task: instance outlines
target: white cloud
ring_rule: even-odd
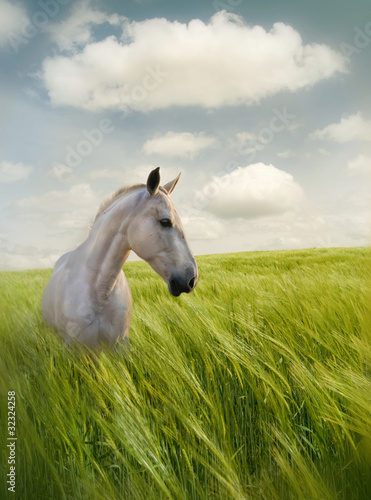
[[[246,132],[240,132],[236,134],[236,136],[238,144],[242,145],[246,143],[246,142],[250,143],[254,143],[258,141],[258,134],[257,134],[253,132],[248,132],[244,131]]]
[[[355,214],[359,216],[366,214],[367,216],[367,220],[371,223],[371,210],[370,212],[371,204],[371,191],[367,187],[363,188],[352,188],[347,192],[342,200],[346,210],[349,210],[349,206],[358,210],[359,211]],[[371,226],[368,227],[371,229]]]
[[[328,140],[340,143],[343,143],[351,141],[371,141],[371,121],[364,118],[360,112],[345,117],[343,117],[339,123],[331,124],[322,129],[314,131],[309,137],[311,139]]]
[[[58,232],[80,230],[81,234],[85,234],[93,220],[99,206],[106,197],[122,186],[138,182],[145,183],[150,172],[155,167],[143,165],[135,169],[126,170],[126,176],[120,174],[118,170],[112,171],[112,176],[110,171],[105,169],[98,171],[96,177],[92,171],[88,176],[92,180],[98,181],[102,179],[111,180],[113,184],[104,189],[104,194],[97,195],[88,183],[80,183],[68,188],[57,190],[52,190],[38,196],[32,196],[14,201],[6,210],[7,215],[13,218],[41,223],[48,228]],[[163,185],[172,179],[180,172],[174,168],[161,168],[161,180]]]
[[[52,190],[40,196],[34,196],[22,199],[15,202],[15,206],[20,210],[36,210],[43,211],[54,207],[58,209],[61,205],[68,206],[84,206],[88,203],[95,200],[95,196],[88,184],[80,184],[72,186],[69,190]]]
[[[324,148],[319,148],[318,151],[319,154],[323,156],[331,156],[331,153]]]
[[[371,174],[371,157],[361,154],[358,155],[358,156],[348,163],[348,168],[351,173],[356,173]]]
[[[219,239],[224,232],[224,227],[222,223],[217,219],[208,217],[190,215],[192,216],[188,216],[182,217],[182,221],[188,240],[215,240]]]
[[[43,80],[53,105],[68,105],[89,110],[118,109],[125,110],[129,108],[145,111],[173,106],[199,106],[210,109],[231,106],[250,105],[283,90],[295,91],[312,85],[339,72],[345,72],[345,57],[324,44],[312,44],[304,45],[298,32],[290,26],[283,23],[275,23],[269,32],[258,26],[249,26],[238,16],[223,11],[215,14],[208,23],[195,19],[186,24],[161,18],[148,19],[141,22],[125,22],[123,40],[111,36],[102,41],[87,44],[82,51],[68,57],[64,56],[48,57],[43,64]]]
[[[177,133],[170,131],[165,134],[146,141],[143,146],[143,150],[147,155],[156,154],[172,158],[194,158],[202,150],[210,147],[216,144],[216,139],[213,137],[207,136],[203,133],[194,134],[187,132]]]
[[[88,229],[90,223],[93,219],[96,211],[99,204],[99,200],[88,184],[79,184],[71,187],[69,190],[54,190],[47,192],[40,196],[33,196],[15,201],[9,208],[9,213],[13,216],[20,218],[41,221],[48,227],[55,229]]]
[[[16,35],[20,36],[20,31],[28,26],[29,22],[28,18],[27,13],[24,8],[20,5],[16,3],[5,0],[0,0],[0,47],[6,46],[10,41],[9,36]]]
[[[208,253],[265,250],[336,247],[349,247],[370,244],[370,205],[366,206],[367,200],[358,189],[351,198],[342,199],[335,205],[319,206],[318,201],[307,199],[296,209],[279,216],[271,215],[263,218],[249,219],[236,218],[225,221],[219,231],[216,239],[190,238],[192,248],[196,254]],[[356,207],[352,204],[363,197],[362,205]],[[205,218],[204,223],[200,223],[201,227],[214,220]],[[186,235],[191,228],[190,224],[190,229],[186,228]]]
[[[363,187],[352,187],[338,200],[337,207],[337,213],[333,216],[333,220],[337,222],[342,231],[343,236],[353,239],[353,246],[358,245],[370,245],[371,241],[371,192],[367,185]]]
[[[86,0],[76,4],[70,16],[66,19],[58,23],[49,24],[47,30],[52,41],[58,45],[60,49],[68,51],[87,44],[92,41],[92,34],[93,26],[107,23],[113,26],[118,26],[126,19],[116,14],[108,15],[101,11],[90,8],[90,0]]]
[[[294,151],[290,150],[292,149],[288,149],[277,153],[277,156],[281,158],[287,158],[291,157],[295,155]]]
[[[31,166],[20,163],[13,163],[5,161],[1,161],[0,164],[0,183],[9,183],[27,179],[33,170]]]
[[[304,193],[299,184],[295,182],[292,175],[273,166],[259,163],[243,167],[239,167],[232,172],[221,177],[216,177],[198,193],[198,197],[206,210],[222,218],[239,218],[252,219],[263,216],[272,215],[279,215],[296,208],[299,202],[304,199]]]
[[[60,253],[52,248],[39,249],[31,245],[22,245],[10,242],[5,238],[0,238],[0,270],[23,270],[33,268],[40,268],[53,267],[56,260],[60,257]]]

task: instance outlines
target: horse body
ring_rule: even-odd
[[[167,283],[170,292],[176,296],[183,292],[189,292],[193,290],[197,282],[198,275],[196,262],[186,240],[180,220],[169,196],[179,177],[163,188],[159,187],[159,168],[150,173],[147,185],[138,185],[122,191],[100,209],[96,217],[88,237],[82,244],[73,251],[62,256],[56,263],[53,274],[44,291],[42,306],[42,313],[46,321],[68,342],[78,342],[93,348],[107,344],[111,344],[128,336],[132,311],[132,299],[130,289],[122,268],[131,250],[148,262]]]

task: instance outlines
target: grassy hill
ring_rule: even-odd
[[[164,282],[144,262],[130,262],[124,267],[132,290],[134,305],[129,351],[118,348],[96,355],[67,348],[43,322],[40,311],[42,292],[52,271],[0,272],[0,324],[1,452],[0,498],[33,499],[141,500],[178,499],[368,500],[371,496],[371,351],[367,313],[369,301],[370,250],[362,248],[244,253],[198,257],[200,280],[194,294],[171,297]],[[16,497],[7,491],[6,479],[8,450],[6,446],[7,391],[16,391]]]

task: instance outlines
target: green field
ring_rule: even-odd
[[[145,262],[130,262],[124,267],[132,290],[134,306],[129,351],[118,348],[97,355],[66,347],[42,321],[40,310],[43,289],[52,271],[0,272],[0,297],[1,479],[0,498],[94,500],[227,499],[308,500],[319,499],[370,500],[371,494],[371,349],[366,312],[369,301],[370,250],[363,248],[244,253],[198,257],[200,280],[194,293],[175,298],[168,293],[166,285]],[[7,491],[7,391],[16,391],[16,494]]]

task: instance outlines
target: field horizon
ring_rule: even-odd
[[[100,354],[66,346],[41,318],[41,296],[52,269],[0,272],[1,422],[2,420],[0,498],[12,498],[7,481],[9,453],[6,428],[8,391],[15,391],[16,437],[15,498],[86,500],[228,499],[249,500],[366,500],[371,497],[371,432],[370,251],[369,247],[242,252],[196,256],[201,277],[194,293],[173,298],[162,279],[143,261],[130,261],[123,266],[133,294],[133,313],[129,349],[119,345]]]
[[[216,258],[224,256],[255,256],[260,254],[264,255],[273,254],[282,254],[294,252],[320,251],[326,251],[361,249],[370,249],[370,266],[371,264],[371,246],[367,245],[363,245],[358,247],[343,247],[339,246],[329,247],[306,247],[298,249],[287,249],[273,250],[269,249],[265,250],[247,250],[232,252],[206,253],[195,254],[195,259],[204,258]],[[36,268],[20,269],[8,269],[0,270],[0,275],[3,273],[19,273],[37,271],[42,271],[40,272],[48,271],[52,272],[54,267],[34,267]],[[140,257],[136,256],[138,259],[126,261],[123,267],[123,271],[125,271],[128,265],[139,263],[146,263]],[[131,253],[136,253],[132,251]]]

